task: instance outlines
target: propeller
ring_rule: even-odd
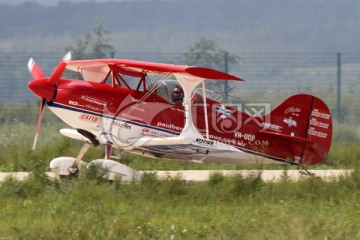
[[[45,77],[45,75],[40,67],[38,66],[33,58],[30,58],[28,64],[28,68],[34,79],[46,78]]]
[[[40,107],[38,119],[37,127],[35,136],[32,148],[32,150],[35,150],[37,142],[38,136],[40,132],[41,123],[43,114],[43,110],[45,105],[46,100],[44,99],[42,99],[40,103]]]
[[[56,85],[56,83],[61,76],[65,69],[67,64],[71,59],[71,52],[68,52],[60,62],[49,78],[47,82],[52,85]]]
[[[34,79],[30,82],[29,82],[28,86],[32,91],[36,95],[41,99],[40,107],[37,126],[36,132],[32,149],[35,150],[38,137],[40,132],[41,124],[45,103],[51,102],[55,98],[57,90],[57,83],[64,71],[68,62],[71,60],[71,52],[68,52],[60,62],[53,72],[49,78],[46,78],[45,75],[41,69],[31,57],[28,63],[28,68],[30,72]]]

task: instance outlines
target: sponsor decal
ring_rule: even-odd
[[[78,106],[78,102],[70,100],[69,99],[69,104],[74,106]]]
[[[77,101],[69,100],[68,104],[69,102],[69,105],[81,107],[84,107],[84,105],[82,105],[78,102]]]
[[[125,122],[121,122],[116,120],[112,120],[112,125],[120,128],[131,129],[132,126]]]
[[[81,96],[81,98],[80,99],[88,102],[92,104],[88,104],[82,105],[80,104],[76,101],[71,101],[70,99],[69,104],[72,105],[77,106],[84,107],[93,111],[101,111],[101,108],[97,106],[99,106],[99,105],[104,107],[106,106],[106,102],[98,100],[97,99],[86,96]],[[96,104],[96,106],[91,105],[94,104]]]
[[[174,130],[178,131],[182,131],[183,129],[183,128],[170,123],[170,124],[165,123],[161,122],[158,122],[157,125],[159,127],[163,127]]]
[[[274,124],[263,122],[260,126],[265,130],[271,130],[277,132],[281,132],[282,128],[281,126]]]
[[[310,125],[326,129],[328,129],[330,125],[329,123],[318,122],[316,118],[311,118],[310,121]]]
[[[328,124],[320,122],[319,125],[320,128],[328,129],[330,125],[331,124]]]
[[[228,117],[226,116],[230,116],[234,113],[232,111],[225,108],[225,105],[221,105],[219,106],[215,106],[215,108],[216,112],[220,113],[221,116],[220,117],[224,119]]]
[[[137,121],[144,122],[144,119],[140,117],[134,116],[130,114],[122,112],[121,114],[120,112],[120,116],[121,116],[125,119]]]
[[[148,128],[145,128],[143,129],[141,134],[144,136],[160,137],[164,138],[167,137],[173,137],[173,135],[167,134],[159,131],[155,131]]]
[[[230,133],[232,134],[233,132],[240,129],[242,124],[242,119],[241,121],[242,114],[241,114],[235,110],[242,106],[238,104],[233,104],[230,106],[224,106],[226,105],[216,103],[216,104],[211,105],[212,110],[211,113],[213,115],[211,118],[211,123],[210,123],[213,128],[214,131],[221,134]],[[226,109],[229,108],[231,109]]]
[[[93,123],[97,123],[99,121],[100,117],[96,116],[94,116],[86,114],[81,114],[79,118],[80,120],[89,122]]]
[[[330,114],[318,112],[320,111],[317,109],[313,109],[312,113],[311,111],[311,116],[320,118],[324,119],[329,120],[331,116],[330,115]]]
[[[106,106],[106,102],[90,97],[86,96],[82,96],[81,99],[83,99],[85,101],[100,105],[105,106]]]
[[[286,109],[284,113],[286,114],[290,114],[294,116],[299,116],[299,114],[301,111],[301,109],[297,107],[290,107]]]
[[[100,111],[100,108],[92,106],[92,105],[87,104],[87,105],[84,106],[88,109],[90,109],[94,111]]]
[[[208,146],[213,146],[214,144],[214,142],[210,140],[203,139],[197,138],[196,141],[197,144]]]
[[[220,136],[211,135],[210,133],[209,138],[211,139],[217,142],[218,142],[226,144],[230,144],[234,145],[236,144],[236,140],[234,139],[224,138]]]
[[[132,106],[130,111],[132,111],[137,110],[135,111],[145,112],[145,109],[144,108],[140,108],[140,107],[136,105],[137,106]]]
[[[69,105],[80,107],[84,107],[91,110],[96,111],[100,111],[100,108],[96,107],[93,106],[89,104],[83,105],[79,104],[79,102],[75,101],[69,100]]]
[[[150,130],[151,129],[146,128],[145,127],[142,131],[142,135],[145,136],[152,136],[149,134]]]
[[[284,118],[283,122],[287,124],[289,128],[293,126],[296,127],[297,127],[297,122],[290,117],[288,118]]]
[[[315,127],[310,127],[308,131],[308,134],[314,136],[321,138],[327,138],[327,133],[316,131]]]
[[[176,106],[172,106],[171,105],[170,110],[179,112],[183,113],[186,111],[182,108],[180,108]],[[192,106],[197,106],[195,104]],[[201,106],[203,106],[202,104]]]

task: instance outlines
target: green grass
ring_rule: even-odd
[[[265,183],[257,175],[246,179],[240,175],[226,177],[216,174],[207,182],[196,184],[185,183],[173,177],[160,182],[154,175],[145,175],[140,182],[127,184],[116,181],[111,183],[84,175],[77,179],[55,182],[48,181],[44,176],[36,175],[26,181],[20,182],[9,179],[0,188],[0,218],[0,238],[35,239],[356,239],[360,237],[360,231],[357,225],[360,220],[359,185],[360,175],[357,170],[353,175],[329,182],[325,182],[320,179],[305,179],[299,182],[292,182],[285,178],[278,183]]]

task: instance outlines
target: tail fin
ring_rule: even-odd
[[[291,160],[297,163],[315,164],[321,162],[326,156],[330,148],[332,137],[332,122],[330,112],[328,108],[324,102],[315,96],[304,94],[301,94],[292,96],[286,100],[276,108],[267,116],[271,123],[269,128],[265,128],[258,133],[267,135],[270,139],[274,139],[278,143],[277,150],[272,150],[271,156],[286,160]],[[270,126],[278,126],[275,129]]]

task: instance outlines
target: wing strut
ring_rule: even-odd
[[[196,86],[203,82],[206,79],[192,76],[186,76],[182,74],[178,74],[174,73],[175,76],[178,81],[183,89],[184,93],[183,106],[184,106],[185,114],[185,124],[180,136],[190,139],[204,138],[203,137],[195,127],[193,123],[192,113],[191,106],[192,106],[191,95],[194,90]]]
[[[202,92],[203,97],[204,111],[205,124],[206,130],[206,139],[208,140],[210,139],[209,134],[209,127],[208,118],[207,105],[205,87],[205,81],[202,81],[202,88],[203,94]]]

